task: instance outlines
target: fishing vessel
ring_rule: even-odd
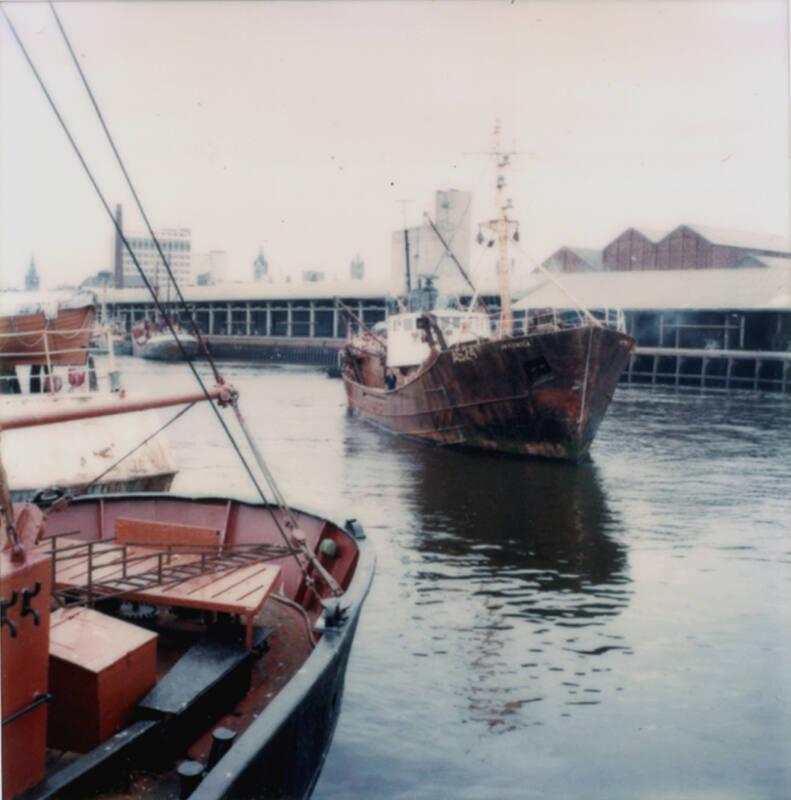
[[[104,355],[112,351],[114,355],[133,355],[131,335],[122,331],[121,327],[117,325],[105,325],[95,328],[91,341],[91,351],[96,354]]]
[[[87,414],[78,422],[13,429],[7,427],[13,419],[26,418],[34,422],[56,412],[67,417],[72,409],[97,409],[121,404],[126,397],[112,352],[105,346],[105,357],[97,361],[93,347],[95,310],[92,295],[56,294],[20,297],[15,293],[1,302],[5,313],[0,319],[0,427],[5,429],[2,440],[3,456],[10,475],[9,484],[12,500],[31,500],[40,492],[103,493],[125,491],[168,491],[177,470],[167,439],[163,435],[150,436],[161,428],[161,420],[155,410],[141,410],[122,424],[100,413]],[[104,331],[105,342],[110,338],[110,331]]]
[[[145,324],[134,327],[131,337],[133,355],[146,359],[164,361],[179,361],[184,360],[185,356],[191,358],[198,354],[199,345],[196,337],[177,327],[176,330],[179,342],[175,341],[173,334],[161,325]]]
[[[493,316],[477,304],[478,292],[433,223],[432,228],[470,286],[473,298],[465,308],[457,300],[444,303],[430,280],[421,281],[377,331],[360,325],[343,352],[343,377],[349,410],[366,420],[390,432],[438,445],[479,448],[520,456],[534,456],[580,462],[587,454],[636,342],[623,331],[623,317],[616,310],[588,311],[570,298],[569,309],[547,309],[539,314],[515,316],[511,308],[509,241],[518,241],[518,224],[509,217],[511,206],[505,195],[505,173],[510,155],[500,149],[498,126],[494,153],[498,169],[496,188],[499,217],[484,224],[478,240],[484,243],[483,229],[490,233],[489,245],[498,247],[497,269],[501,310]]]

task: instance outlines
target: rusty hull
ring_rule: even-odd
[[[348,354],[343,378],[350,409],[367,420],[392,432],[434,444],[476,447],[516,455],[544,457],[578,462],[586,456],[635,343],[631,337],[606,328],[588,326],[466,345],[458,345],[439,352],[435,351],[414,374],[399,377],[399,384],[391,391],[385,390],[383,359],[376,355]]]

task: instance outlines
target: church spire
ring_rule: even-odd
[[[35,264],[35,260],[32,254],[29,266],[25,279],[25,288],[29,291],[38,291],[40,282],[37,269]]]

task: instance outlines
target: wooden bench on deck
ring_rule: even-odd
[[[244,564],[222,563],[222,545],[220,531],[216,529],[158,521],[119,518],[114,522],[115,541],[93,543],[89,565],[88,555],[64,561],[55,572],[55,589],[79,589],[91,583],[110,582],[118,585],[117,595],[129,600],[239,615],[245,618],[247,648],[253,647],[253,620],[272,591],[281,571],[280,566],[253,560]],[[172,575],[147,588],[135,588],[134,583],[162,572],[163,564],[169,572],[183,566],[188,573],[182,577]],[[57,544],[58,549],[81,543],[88,547],[88,543],[69,537],[60,537]],[[215,565],[207,571],[194,574],[207,559],[215,559]],[[119,550],[125,554],[119,559]]]

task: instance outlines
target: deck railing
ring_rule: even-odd
[[[60,606],[86,605],[91,607],[98,599],[121,598],[124,594],[172,586],[204,574],[215,574],[251,564],[273,560],[290,555],[286,546],[269,543],[201,544],[180,545],[156,543],[117,543],[113,540],[70,541],[62,547],[58,543],[65,537],[74,537],[80,531],[71,531],[49,537],[52,568],[53,594]],[[69,565],[80,569],[72,578],[66,578],[63,573]]]
[[[13,394],[28,393],[22,391],[21,377],[16,371],[18,367],[40,368],[37,373],[30,373],[31,393],[46,393],[53,394],[57,392],[55,376],[57,367],[69,368],[70,390],[83,385],[84,379],[72,382],[71,371],[82,366],[78,363],[69,364],[69,356],[84,356],[86,361],[91,354],[100,350],[96,345],[86,341],[86,335],[92,332],[92,340],[106,338],[110,363],[107,371],[99,373],[91,363],[87,362],[88,382],[90,390],[97,389],[100,382],[106,379],[110,390],[115,392],[120,388],[119,377],[113,358],[112,332],[110,328],[96,328],[92,325],[74,329],[44,329],[29,331],[7,331],[0,334],[0,394]],[[82,344],[76,347],[53,346],[53,342],[62,344],[74,340],[82,337]],[[33,388],[33,381],[38,381],[37,388]]]
[[[86,346],[71,348],[53,348],[50,343],[56,339],[72,341],[85,334],[91,329],[86,327],[76,329],[45,329],[29,331],[14,331],[0,332],[0,359],[23,358],[29,357],[50,359],[59,355],[85,352]],[[17,352],[7,350],[10,344],[13,347],[14,343],[7,340],[16,340],[23,349]]]
[[[518,310],[514,312],[512,326],[512,335],[522,335],[544,331],[561,330],[582,327],[594,324],[625,333],[625,317],[621,308],[610,308],[581,311],[574,309],[566,309],[550,308],[533,311],[522,311]],[[495,322],[499,325],[499,317],[495,317]]]

